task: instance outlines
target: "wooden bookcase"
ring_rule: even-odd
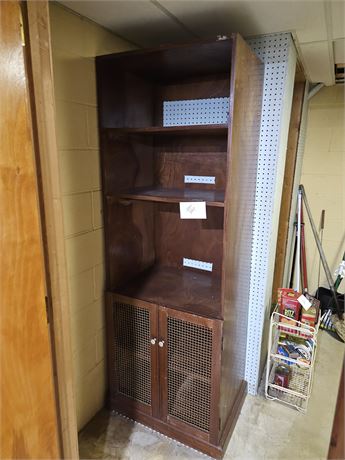
[[[250,247],[253,217],[263,78],[263,65],[238,34],[234,34],[228,39],[101,56],[96,59],[105,222],[107,343],[109,384],[109,407],[184,443],[215,457],[222,457],[246,393],[244,374],[248,297],[249,258],[244,256]],[[228,123],[165,126],[163,109],[164,101],[200,100],[230,97]],[[206,201],[207,219],[180,219],[179,202]],[[212,272],[183,266],[184,258],[212,263]],[[215,177],[215,184],[185,183],[185,175]]]

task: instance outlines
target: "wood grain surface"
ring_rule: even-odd
[[[337,402],[330,443],[328,455],[328,460],[341,460],[345,458],[345,444],[344,440],[345,436],[345,415],[344,398],[345,394],[344,375],[344,365],[343,365],[341,377],[339,386]]]
[[[220,278],[210,275],[209,273],[196,270],[180,270],[175,268],[163,266],[155,266],[133,279],[120,288],[115,291],[132,299],[138,299],[192,313],[211,318],[220,318]]]
[[[301,121],[304,95],[306,84],[305,82],[295,82],[293,95],[291,116],[290,119],[284,176],[282,196],[279,221],[278,237],[276,251],[273,286],[272,291],[272,303],[277,301],[277,291],[279,287],[282,287],[286,254],[287,241],[289,229],[289,220],[291,208],[293,186],[294,184],[295,170]]]
[[[60,186],[59,163],[55,118],[55,106],[49,14],[49,1],[25,2],[27,14],[26,44],[28,68],[28,78],[30,85],[30,92],[33,102],[32,107],[34,131],[36,138],[36,157],[38,161],[41,196],[42,215],[46,262],[49,269],[49,277],[47,281],[47,293],[51,300],[51,327],[55,361],[59,410],[61,426],[63,455],[67,458],[78,458],[78,439],[72,363],[72,350],[70,332],[70,310],[67,279],[67,270],[62,208],[62,195]]]
[[[20,1],[0,2],[0,80],[1,102],[0,108],[1,126],[0,136],[1,154],[0,164],[1,266],[0,278],[1,282],[1,438],[1,458],[25,459],[29,458],[48,459],[60,458],[50,342],[45,305],[45,276],[37,192],[36,173],[31,126],[31,119],[20,27]]]
[[[249,278],[251,262],[252,235],[254,212],[257,165],[260,129],[264,66],[238,33],[234,43],[231,78],[230,111],[227,184],[225,199],[224,238],[222,297],[224,324],[223,330],[224,338],[223,344],[220,398],[221,428],[225,428],[230,413],[232,419],[236,413],[235,406],[241,398],[244,377],[247,337],[247,327],[249,303]]]

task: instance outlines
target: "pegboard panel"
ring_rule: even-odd
[[[295,54],[291,34],[274,34],[251,39],[247,41],[249,45],[265,65],[264,87],[257,176],[252,249],[250,283],[250,295],[248,319],[247,347],[245,379],[248,383],[248,392],[256,395],[260,370],[262,343],[265,316],[270,305],[268,284],[272,269],[272,252],[275,253],[274,226],[274,219],[278,220],[276,209],[277,205],[277,181],[282,181],[281,172],[281,155],[285,156],[287,137],[287,132],[282,134],[282,128],[288,130],[283,122],[284,117],[290,117],[290,113],[283,113],[290,110],[288,102],[292,98],[291,79],[295,76],[290,72],[295,65]]]
[[[167,127],[172,126],[200,125],[217,124],[224,124],[228,122],[229,110],[229,97],[223,97],[219,98],[214,98],[187,100],[165,101],[163,103],[163,126]]]

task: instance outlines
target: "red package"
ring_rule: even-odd
[[[278,288],[278,312],[286,317],[281,318],[281,322],[289,324],[295,326],[299,318],[301,306],[298,300],[301,294],[297,292],[292,289],[284,288]],[[296,333],[295,330],[283,327],[280,327],[281,331],[287,333]]]
[[[289,384],[290,376],[290,369],[285,366],[281,365],[276,368],[274,378],[274,384],[280,386],[287,388],[288,388]]]

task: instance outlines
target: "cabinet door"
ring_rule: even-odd
[[[108,352],[109,386],[110,390],[111,408],[125,411],[129,415],[134,416],[137,411],[152,415],[157,415],[159,403],[157,351],[158,313],[158,307],[152,304],[109,293],[107,302]]]
[[[181,430],[186,431],[195,436],[208,441],[215,439],[219,429],[219,415],[218,411],[220,360],[221,356],[221,321],[206,318],[174,310],[161,307],[159,313],[159,356],[161,379],[161,417],[168,423]]]

